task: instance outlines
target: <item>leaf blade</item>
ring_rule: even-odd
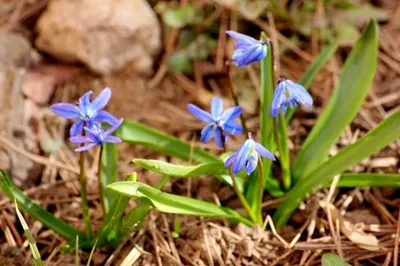
[[[350,55],[346,61],[339,79],[339,83],[328,105],[307,138],[293,165],[292,170],[295,181],[298,181],[304,178],[319,166],[327,157],[332,146],[338,139],[343,131],[356,115],[369,89],[376,71],[377,63],[378,41],[378,27],[375,21],[371,21],[366,28],[362,36],[354,47]]]
[[[102,148],[102,159],[101,157],[102,162],[101,167],[101,187],[102,191],[100,194],[103,198],[102,200],[104,207],[106,213],[108,213],[110,209],[111,204],[116,196],[114,192],[106,189],[107,185],[118,181],[118,166],[117,168],[118,161],[118,157],[116,147],[116,145],[111,143],[105,143]]]
[[[320,166],[305,179],[297,183],[293,188],[286,196],[284,200],[279,206],[274,216],[275,221],[277,226],[281,226],[286,222],[306,195],[316,188],[330,182],[333,177],[383,148],[395,140],[400,136],[400,111],[397,111],[383,121],[374,129],[369,132],[355,143],[346,147],[340,151],[334,156]]]
[[[117,182],[107,186],[111,189],[126,196],[138,198],[144,198],[150,201],[153,207],[162,212],[186,215],[193,215],[207,217],[215,217],[235,219],[248,225],[253,223],[238,214],[238,213],[230,209],[224,207],[220,207],[214,203],[199,200],[167,193],[161,191],[144,184],[136,182],[127,181],[125,182]]]
[[[51,229],[60,235],[65,237],[69,240],[74,240],[78,234],[81,239],[85,239],[84,235],[68,224],[62,220],[57,218],[53,215],[45,210],[37,204],[31,199],[27,196],[18,188],[13,184],[11,180],[6,173],[0,170],[0,187],[3,192],[6,196],[12,200],[16,200],[20,208],[24,211],[47,227]]]
[[[138,144],[159,152],[182,159],[182,160],[189,161],[190,157],[190,151],[191,147],[189,143],[184,142],[173,136],[165,134],[161,132],[140,123],[125,120],[117,132],[117,135],[125,142],[133,144]],[[193,149],[192,159],[196,161],[205,162],[219,162],[218,158],[203,150],[198,148]]]

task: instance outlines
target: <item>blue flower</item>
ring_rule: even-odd
[[[246,35],[233,31],[225,31],[228,35],[237,40],[235,47],[236,48],[233,54],[232,59],[236,66],[240,67],[249,65],[254,62],[259,61],[265,57],[267,53],[268,48],[266,44],[267,41],[260,41]]]
[[[274,94],[270,111],[271,115],[275,118],[279,113],[281,108],[284,114],[288,106],[292,107],[301,104],[306,104],[309,108],[313,105],[313,100],[311,96],[304,87],[290,80],[285,80],[287,79],[280,78],[276,87]]]
[[[105,131],[100,123],[95,123],[90,127],[83,127],[87,135],[85,136],[73,136],[69,138],[70,142],[78,144],[86,143],[87,144],[79,148],[75,149],[76,152],[79,152],[90,149],[96,145],[102,145],[105,143],[117,143],[121,142],[121,138],[109,135],[112,133],[120,126],[123,121],[121,117],[116,123],[106,130]]]
[[[201,131],[201,142],[208,142],[213,136],[217,145],[217,146],[222,148],[224,146],[223,139],[225,139],[225,143],[227,143],[227,132],[233,135],[237,135],[243,132],[242,126],[234,122],[240,115],[242,110],[240,106],[232,107],[223,112],[223,103],[222,99],[218,97],[214,97],[211,102],[211,114],[192,104],[188,104],[188,111],[194,116],[200,120],[209,124]]]
[[[274,155],[260,144],[252,139],[251,133],[249,133],[249,138],[245,142],[238,150],[238,151],[229,156],[225,161],[224,166],[228,167],[232,166],[232,170],[234,175],[235,175],[241,171],[241,169],[245,168],[246,174],[249,175],[256,169],[258,162],[258,155],[269,159],[275,161]]]
[[[78,106],[68,103],[59,103],[55,104],[50,107],[55,114],[64,118],[71,119],[77,119],[70,129],[70,135],[75,136],[82,133],[84,126],[91,127],[94,123],[99,122],[104,122],[112,125],[118,122],[116,118],[108,112],[102,109],[106,106],[111,96],[111,88],[105,88],[92,102],[90,98],[93,92],[91,91],[84,94],[79,100]]]

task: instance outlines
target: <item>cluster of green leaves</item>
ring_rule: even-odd
[[[371,86],[377,64],[378,40],[378,28],[376,22],[371,21],[366,28],[347,59],[343,68],[338,84],[328,105],[306,140],[294,163],[291,167],[293,187],[285,196],[283,203],[279,206],[274,218],[278,226],[284,224],[306,195],[317,187],[329,184],[333,177],[337,174],[343,174],[343,178],[338,186],[352,186],[379,185],[376,180],[384,180],[387,186],[399,186],[400,176],[396,174],[385,175],[347,174],[342,173],[347,169],[386,146],[397,138],[400,134],[399,118],[400,112],[394,113],[361,139],[341,151],[333,157],[329,157],[329,151],[339,138],[342,133],[355,117]],[[118,135],[126,142],[143,145],[187,161],[189,160],[190,145],[175,138],[133,122],[125,122]],[[201,164],[191,166],[175,165],[159,161],[142,159],[133,161],[144,168],[167,176],[185,178],[210,174],[218,178],[225,174],[221,160],[206,152],[196,148],[193,153],[193,159]],[[272,57],[270,53],[261,63],[261,104],[260,123],[261,131],[261,144],[275,152],[275,140],[271,130],[273,120],[268,114],[268,107],[272,101],[273,87]],[[298,82],[308,89],[319,71],[335,52],[338,44],[334,43],[325,48]],[[281,196],[285,193],[281,188],[279,181],[272,176],[270,160],[264,160],[263,165],[265,170],[264,177],[264,186],[272,195]],[[256,177],[248,179],[244,179],[242,188],[251,206],[255,209],[259,208],[255,199],[256,190],[258,185]],[[113,189],[127,195],[138,198],[147,197],[154,207],[160,211],[171,212],[171,209],[153,202],[150,194],[139,193],[135,190],[129,194],[122,183],[118,183],[118,187],[111,185]],[[206,216],[212,216],[201,211],[196,212],[189,206],[179,206],[180,210],[174,209],[176,213]],[[295,110],[291,109],[286,115],[286,120],[288,124]],[[172,203],[176,196],[168,194]],[[139,186],[135,183],[126,186]],[[220,213],[220,217],[228,217]]]

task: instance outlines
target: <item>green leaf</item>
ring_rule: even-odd
[[[315,78],[324,65],[329,61],[337,49],[338,46],[337,43],[332,43],[324,48],[321,52],[313,61],[313,62],[308,68],[301,78],[298,83],[302,85],[304,88],[309,89],[312,83],[312,82]],[[287,122],[289,122],[297,109],[297,107],[293,107],[288,109],[286,114],[285,117]]]
[[[178,28],[180,28],[190,24],[196,24],[202,21],[202,16],[201,12],[196,11],[194,6],[190,4],[186,5],[186,6],[175,9],[171,8],[167,8],[163,13],[163,19],[164,23],[171,27]]]
[[[275,86],[274,81],[275,79],[273,75],[273,61],[270,43],[267,43],[268,50],[267,55],[265,58],[261,60],[261,79],[260,114],[260,143],[272,152],[276,149],[274,141],[273,130],[273,119],[270,114],[270,108],[272,101]],[[264,173],[264,180],[265,186],[269,193],[275,197],[282,196],[283,193],[277,180],[272,176],[271,171],[272,160],[262,158],[263,169]],[[256,195],[257,193],[258,184],[257,178],[252,178],[247,192],[246,193],[246,197],[254,210],[259,208]],[[267,37],[263,31],[261,34],[261,40],[266,40]]]
[[[116,145],[111,143],[105,143],[102,148],[102,156],[101,161],[102,159],[101,176],[101,185],[102,193],[100,194],[103,198],[102,200],[106,213],[108,213],[111,204],[116,196],[114,192],[106,189],[107,185],[118,181],[118,167],[117,165],[118,161],[118,157],[116,147]]]
[[[362,36],[356,44],[345,63],[340,77],[338,86],[335,90],[333,95],[328,105],[315,126],[310,133],[296,159],[292,169],[294,181],[298,181],[308,177],[319,165],[326,160],[332,146],[339,138],[341,134],[354,118],[366,96],[371,85],[377,66],[378,38],[378,27],[375,21],[371,21],[365,30]]]
[[[351,187],[349,188],[356,187],[387,187],[400,188],[400,174],[390,174],[368,173],[343,173],[341,176],[337,185],[337,187]]]
[[[322,266],[351,266],[351,265],[347,263],[339,256],[335,254],[329,253],[327,253],[322,256]]]
[[[78,234],[81,239],[85,239],[84,235],[79,232],[74,228],[65,222],[58,218],[53,215],[42,208],[31,199],[24,194],[20,189],[15,186],[5,172],[0,169],[0,187],[4,194],[11,200],[16,200],[20,208],[29,215],[35,219],[39,221],[45,226],[52,230],[58,234],[65,237],[69,240],[74,240]]]
[[[172,177],[197,177],[203,175],[212,175],[216,176],[224,174],[227,174],[227,170],[224,166],[223,162],[217,163],[205,163],[193,166],[189,166],[177,165],[157,160],[135,159],[132,162],[141,167],[147,170],[155,172]]]
[[[33,263],[35,266],[39,266],[43,265],[40,253],[37,247],[36,242],[30,231],[30,230],[23,216],[19,210],[17,201],[14,198],[15,207],[17,215],[18,218],[21,224],[29,244],[30,249],[32,253]]]
[[[334,176],[342,172],[361,161],[365,158],[375,153],[395,140],[400,136],[400,111],[397,111],[383,121],[375,128],[369,132],[355,143],[346,147],[340,151],[334,156],[321,165],[304,179],[298,182],[290,192],[286,196],[284,200],[279,206],[274,216],[275,224],[278,226],[285,224],[288,219],[298,206],[313,189],[326,184],[331,181]]]
[[[193,72],[193,68],[191,60],[188,54],[184,51],[177,51],[167,56],[167,66],[169,71],[173,73],[191,73]]]
[[[173,136],[168,135],[139,123],[131,121],[125,120],[119,129],[117,135],[125,142],[135,144],[139,144],[159,152],[182,159],[189,162],[191,145],[188,143],[184,142]],[[193,149],[192,159],[196,161],[207,162],[221,162],[218,158],[203,150],[198,148]]]
[[[98,234],[98,246],[102,246],[110,233],[112,231],[117,238],[117,234],[118,228],[116,228],[119,220],[120,221],[125,209],[126,209],[129,199],[130,198],[117,194],[114,198],[110,210],[106,215],[103,222]],[[132,173],[125,178],[126,181],[137,181],[137,173]],[[106,189],[106,191],[110,191],[110,189]]]
[[[207,217],[217,217],[231,219],[241,222],[247,225],[252,225],[252,222],[243,217],[233,210],[224,207],[220,207],[214,203],[199,200],[167,193],[161,191],[144,184],[136,182],[117,182],[107,186],[111,189],[126,196],[138,198],[139,200],[145,199],[149,200],[154,208],[162,212],[169,213],[187,215],[191,215]]]

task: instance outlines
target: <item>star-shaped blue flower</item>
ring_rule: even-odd
[[[246,66],[254,62],[259,61],[265,57],[267,53],[268,48],[265,41],[260,41],[253,38],[249,36],[233,31],[225,31],[228,35],[237,40],[235,47],[236,48],[232,56],[232,60],[236,66],[241,67]]]
[[[188,111],[194,116],[200,120],[209,124],[201,131],[201,142],[208,142],[213,136],[218,147],[223,148],[223,138],[226,144],[228,138],[227,133],[232,135],[236,135],[241,134],[243,130],[241,125],[234,122],[240,115],[242,110],[240,106],[232,107],[223,112],[223,103],[222,99],[218,97],[214,97],[211,102],[211,114],[192,104],[188,104]],[[223,131],[223,135],[221,134]]]
[[[226,168],[232,166],[232,171],[235,176],[238,173],[244,168],[247,175],[249,175],[256,169],[258,162],[258,155],[269,159],[275,161],[274,155],[260,144],[252,139],[251,133],[249,133],[249,138],[245,142],[238,150],[238,151],[227,157],[224,164]]]
[[[80,152],[91,148],[97,145],[102,145],[105,143],[120,143],[121,139],[117,137],[111,135],[121,124],[123,121],[122,117],[112,126],[105,131],[100,123],[95,123],[90,127],[85,127],[84,129],[87,135],[85,136],[72,136],[69,140],[73,143],[80,144],[85,143],[87,144],[79,148],[75,149],[76,152]]]
[[[53,112],[59,116],[69,119],[76,119],[70,130],[70,136],[75,136],[81,134],[85,125],[91,127],[95,123],[104,122],[112,125],[118,122],[117,118],[116,118],[108,112],[102,109],[106,106],[111,96],[111,88],[105,88],[92,102],[90,98],[93,92],[91,91],[84,94],[79,100],[78,106],[68,103],[59,103],[55,104],[50,107]]]
[[[275,118],[279,113],[281,109],[284,114],[286,111],[288,106],[292,108],[294,106],[301,104],[306,104],[309,108],[313,105],[313,100],[311,96],[304,87],[290,80],[285,80],[287,79],[280,78],[276,87],[275,88],[274,94],[270,111],[271,115]]]

